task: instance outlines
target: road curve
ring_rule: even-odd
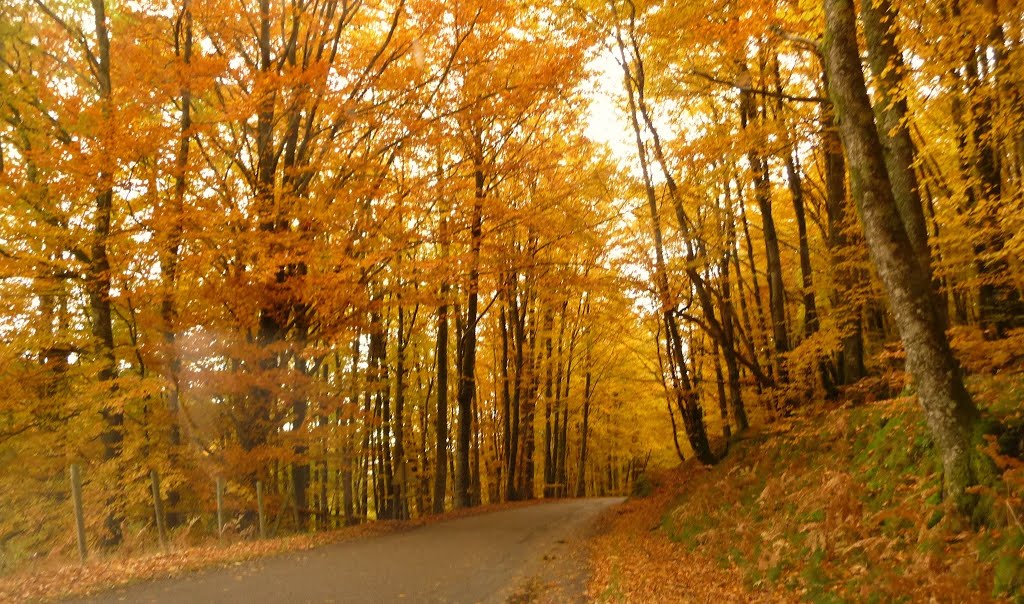
[[[555,599],[560,602],[582,601],[582,589],[585,583],[580,547],[595,517],[603,510],[622,501],[616,497],[553,502],[439,522],[408,531],[347,542],[174,578],[135,584],[80,600],[92,604],[121,602],[196,603],[208,602],[227,603],[373,603],[396,602],[423,603],[503,603],[529,586],[563,590]]]

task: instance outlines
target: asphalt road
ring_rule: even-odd
[[[586,581],[585,540],[597,514],[623,500],[613,498],[553,502],[444,521],[400,533],[347,542],[170,579],[141,583],[93,596],[79,602],[100,603],[126,602],[193,603],[211,602],[268,603],[333,602],[337,603],[388,602],[431,603],[504,603],[510,601],[582,602]]]

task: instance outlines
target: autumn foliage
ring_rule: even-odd
[[[197,540],[215,535],[215,482],[224,480],[232,533],[256,535],[260,484],[272,534],[326,529],[378,519],[407,519],[483,503],[631,492],[646,468],[692,458],[713,467],[750,426],[770,426],[821,401],[865,402],[917,394],[946,479],[940,501],[954,503],[972,528],[993,523],[985,490],[1012,480],[1020,450],[991,440],[1018,430],[1016,415],[989,418],[988,399],[964,388],[966,374],[1012,372],[1020,366],[1024,158],[1021,6],[1008,2],[773,1],[577,0],[563,2],[270,0],[0,0],[0,518],[0,569],[36,554],[68,555],[74,550],[67,467],[83,467],[89,543],[109,548],[157,541],[150,472],[156,470],[170,530]],[[1019,496],[1004,503],[1020,514]]]
[[[149,471],[159,470],[168,523],[174,531],[214,534],[215,479],[225,479],[230,530],[254,534],[258,481],[265,487],[269,532],[323,528],[378,518],[406,518],[480,502],[622,491],[654,448],[664,452],[667,421],[650,364],[655,348],[624,289],[615,242],[629,237],[619,217],[623,180],[603,148],[584,137],[582,118],[595,35],[563,11],[531,10],[505,3],[313,2],[185,2],[4,2],[0,32],[0,153],[3,397],[0,401],[0,529],[4,565],[38,553],[73,551],[67,466],[82,464],[89,537],[93,545],[155,540]]]

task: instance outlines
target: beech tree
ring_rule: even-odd
[[[980,473],[979,410],[969,398],[950,341],[964,360],[1015,349],[1021,324],[1022,185],[1021,8],[991,3],[826,0],[823,11],[796,2],[577,0],[565,3],[408,0],[223,1],[0,0],[0,388],[0,508],[0,547],[19,552],[60,545],[67,465],[82,465],[89,532],[109,546],[154,527],[149,475],[158,472],[172,531],[214,510],[216,483],[243,531],[257,523],[257,483],[276,532],[319,530],[378,519],[417,517],[490,502],[628,492],[646,463],[717,463],[745,430],[829,401],[895,397],[909,372],[943,458],[947,498],[966,511]],[[862,66],[856,27],[866,43]]]
[[[924,412],[942,456],[945,494],[954,505],[964,511],[969,511],[974,500],[965,490],[976,483],[980,454],[976,449],[980,415],[964,386],[961,371],[943,330],[944,320],[935,302],[927,267],[917,259],[906,225],[900,214],[864,80],[856,38],[856,22],[852,2],[845,0],[825,0],[823,6],[825,14],[824,62],[829,79],[829,94],[835,108],[840,132],[849,163],[850,179],[871,256],[887,292],[907,355],[907,369],[913,376]]]

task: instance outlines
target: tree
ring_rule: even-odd
[[[835,108],[840,133],[849,163],[850,178],[872,260],[885,287],[907,355],[907,368],[913,376],[927,421],[942,456],[945,495],[960,511],[969,512],[973,504],[967,489],[976,483],[980,453],[976,449],[980,414],[964,387],[961,371],[944,332],[942,314],[936,304],[927,270],[918,261],[896,202],[860,64],[854,9],[851,0],[824,0],[825,28],[823,51],[829,82],[829,94]]]

